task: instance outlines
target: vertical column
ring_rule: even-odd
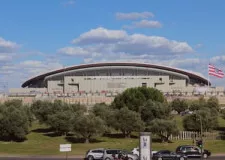
[[[152,144],[151,139],[151,133],[149,132],[140,132],[139,143],[140,152],[139,159],[142,160],[151,160],[152,155],[151,142]]]

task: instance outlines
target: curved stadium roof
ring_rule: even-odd
[[[81,69],[86,69],[96,67],[120,66],[129,67],[129,66],[136,67],[141,67],[158,69],[163,70],[174,72],[181,74],[186,75],[191,79],[194,79],[206,85],[208,84],[208,80],[202,76],[192,72],[179,69],[166,66],[152,64],[142,63],[132,63],[124,62],[126,63],[120,62],[111,62],[107,63],[99,63],[87,64],[79,65],[68,67],[61,69],[56,70],[39,75],[29,79],[22,84],[22,87],[27,87],[31,85],[31,84],[35,84],[37,81],[44,80],[45,78],[45,77],[60,73]],[[210,81],[209,84],[211,85]]]

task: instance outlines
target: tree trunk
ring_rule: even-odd
[[[122,131],[124,138],[126,138],[126,132],[124,131]]]
[[[85,143],[89,143],[89,138],[86,138],[85,141]]]
[[[131,136],[131,132],[128,131],[126,135],[128,135],[125,137],[130,138]]]

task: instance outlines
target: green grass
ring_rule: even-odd
[[[225,120],[221,117],[218,118],[219,126],[220,127],[225,127]]]
[[[43,132],[32,132],[27,136],[28,140],[21,142],[4,142],[0,141],[0,154],[3,155],[65,155],[65,153],[59,153],[59,144],[71,143],[65,139],[65,136],[49,137]],[[130,150],[135,147],[137,147],[139,142],[138,138],[126,138],[128,139],[121,138],[97,137],[98,142],[88,144],[80,143],[72,143],[72,151],[68,155],[84,155],[87,150],[93,148],[118,148]],[[207,140],[204,147],[212,151],[212,153],[225,153],[225,141],[217,140]],[[154,150],[167,149],[174,150],[178,145],[185,144],[192,144],[192,141],[175,141],[172,143],[152,143],[152,147]],[[31,129],[31,130],[41,128],[46,128],[45,126],[35,123]]]
[[[183,122],[182,121],[184,116],[176,115],[173,117],[173,120],[175,120],[179,130],[184,130],[183,127]],[[219,127],[225,127],[225,121],[222,117],[218,117]]]

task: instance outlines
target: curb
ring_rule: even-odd
[[[0,158],[4,158],[5,157],[9,158],[11,157],[14,158],[12,157],[27,158],[62,158],[66,156],[64,155],[0,155]],[[68,158],[77,158],[84,159],[84,156],[82,155],[69,155],[68,153]]]

